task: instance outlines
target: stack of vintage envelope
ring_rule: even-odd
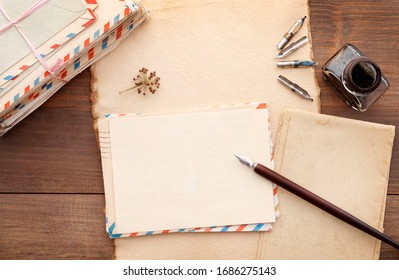
[[[138,2],[126,0],[13,0],[0,0],[0,51],[2,55],[0,62],[0,135],[2,135],[39,106],[67,82],[86,68],[116,47],[122,39],[135,30],[149,18],[149,11]]]
[[[198,233],[211,232],[271,232],[272,226],[279,214],[277,190],[273,184],[243,169],[233,155],[234,151],[244,151],[261,157],[266,165],[273,169],[272,142],[268,123],[269,115],[266,103],[252,103],[194,109],[177,112],[146,114],[108,114],[98,122],[98,128],[103,170],[106,205],[106,229],[111,238],[144,236],[182,232]]]

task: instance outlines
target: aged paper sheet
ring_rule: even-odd
[[[395,128],[391,126],[365,122],[300,111],[288,111],[283,114],[276,149],[276,158],[277,172],[324,198],[379,230],[382,231],[386,194]],[[274,225],[272,234],[263,236],[262,246],[257,258],[277,259],[378,259],[379,255],[380,242],[366,234],[341,221],[279,187],[279,194],[281,205],[281,216]]]
[[[316,82],[313,68],[301,69],[282,69],[276,67],[277,44],[295,21],[308,14],[307,0],[284,1],[259,0],[247,2],[235,0],[214,0],[202,1],[198,0],[176,1],[147,0],[142,3],[152,11],[150,20],[127,39],[113,52],[93,66],[93,116],[98,117],[108,113],[119,113],[140,112],[149,113],[171,111],[250,102],[267,101],[272,125],[272,131],[275,131],[280,111],[286,108],[298,109],[315,112],[319,111],[319,89]],[[120,96],[118,92],[133,86],[133,78],[143,66],[156,73],[161,79],[161,86],[155,95],[143,96],[133,90]],[[314,100],[314,103],[304,99],[292,92],[277,81],[278,75],[283,75],[307,90]],[[285,59],[309,59],[312,54],[309,43]],[[303,27],[293,40],[309,34],[309,15]]]

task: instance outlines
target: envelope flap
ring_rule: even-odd
[[[49,5],[57,8],[60,9],[74,13],[85,11],[86,11],[87,8],[85,4],[86,4],[86,2],[81,0],[77,1],[73,1],[67,0],[68,1],[62,0],[51,0],[49,3]]]

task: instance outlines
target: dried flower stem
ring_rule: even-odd
[[[131,90],[140,87],[138,86],[135,86],[131,87],[125,90],[119,92],[119,94],[122,94],[127,92]]]

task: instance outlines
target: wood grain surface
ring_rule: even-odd
[[[85,71],[68,83],[41,107],[11,130],[5,136],[0,138],[0,164],[1,168],[0,187],[0,193],[103,193],[101,160],[92,126],[90,95],[90,71]]]
[[[104,199],[100,156],[92,126],[90,107],[90,72],[86,70],[70,82],[42,106],[0,139],[0,223],[2,230],[0,241],[0,259],[111,259],[113,255],[112,241],[106,236],[104,221]],[[317,62],[317,79],[321,88],[322,113],[399,126],[399,69],[396,65],[399,58],[399,1],[323,1],[309,0],[311,11],[311,25],[314,57]],[[391,87],[387,93],[365,113],[356,112],[345,105],[322,78],[321,67],[344,43],[352,43],[364,52],[377,63],[390,82]],[[386,234],[399,241],[399,140],[396,136],[392,159],[384,226]],[[380,259],[399,259],[399,251],[382,243]]]
[[[322,113],[362,120],[387,124],[399,127],[399,70],[398,66],[399,54],[399,1],[320,1],[310,0],[312,44],[315,59],[318,63],[317,70],[317,78],[321,91],[321,109]],[[360,113],[346,106],[336,94],[323,79],[321,69],[322,65],[340,49],[346,43],[352,43],[378,64],[390,83],[390,89],[366,112]],[[395,138],[391,167],[388,194],[399,194],[399,136]]]
[[[3,229],[0,240],[0,259],[110,259],[113,254],[113,245],[111,240],[105,232],[105,221],[103,212],[104,206],[104,196],[95,194],[86,195],[78,194],[0,194],[0,202],[1,224]]]

